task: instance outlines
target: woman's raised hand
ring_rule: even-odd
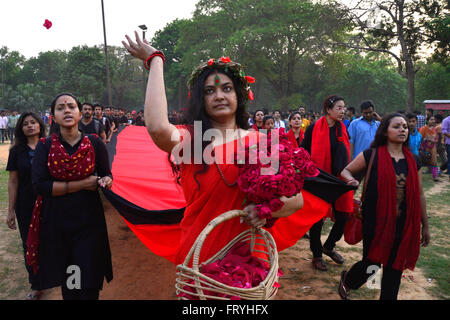
[[[157,50],[150,45],[145,38],[142,42],[139,36],[136,30],[135,32],[134,30],[136,41],[135,43],[128,35],[125,36],[128,42],[122,41],[122,43],[131,55],[135,57],[144,61],[152,54]]]

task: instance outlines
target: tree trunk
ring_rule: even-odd
[[[406,62],[405,67],[406,71],[407,83],[407,96],[406,111],[408,112],[412,112],[415,108],[415,72],[413,63],[411,59],[409,57]]]

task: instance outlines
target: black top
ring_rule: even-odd
[[[376,210],[378,195],[378,189],[377,185],[378,181],[378,151],[374,158],[365,196],[362,207],[363,211],[363,234],[373,237],[375,233],[376,219]],[[397,162],[393,157],[392,159],[394,169],[396,174],[397,186],[397,201],[398,215],[396,237],[400,238],[406,216],[406,179],[409,172],[406,159],[405,158],[401,159]],[[367,168],[373,150],[370,148],[363,151],[364,158],[366,163]],[[421,164],[419,157],[413,154],[417,166],[417,170],[420,170]]]
[[[6,169],[8,171],[17,171],[18,177],[18,188],[17,197],[15,205],[15,211],[18,222],[19,230],[23,241],[26,241],[26,234],[27,236],[32,213],[37,195],[32,185],[32,174],[31,176],[32,161],[36,150],[31,149],[28,145],[20,145],[11,148]]]
[[[81,131],[85,134],[95,134],[99,135],[103,132],[105,132],[105,129],[101,121],[97,119],[93,118],[92,118],[91,122],[87,125],[86,125],[81,121],[79,121],[78,126],[80,131]]]
[[[339,142],[337,138],[336,131],[340,136],[342,133],[341,122],[336,122],[335,126],[329,128],[329,134],[331,153],[331,158],[332,170],[331,174],[337,177],[340,173],[346,166],[349,162],[347,150],[346,146],[343,142]],[[305,130],[304,138],[301,143],[300,147],[302,147],[306,150],[311,154],[312,135],[315,124],[315,122],[307,127],[306,132]]]
[[[51,141],[48,137],[44,143],[38,142],[32,166],[32,182],[35,189],[43,198],[41,217],[39,254],[39,264],[40,268],[38,273],[39,283],[34,289],[44,289],[58,286],[65,282],[66,278],[71,275],[66,273],[67,267],[71,265],[79,266],[81,273],[81,288],[102,288],[104,276],[109,282],[112,278],[112,264],[106,225],[102,203],[98,191],[91,191],[85,190],[61,196],[52,196],[53,182],[57,180],[51,176],[47,164]],[[106,147],[100,138],[88,135],[95,151],[95,175],[102,176],[111,175]],[[82,140],[73,146],[69,145],[59,137],[66,151],[71,155],[76,152],[80,145]]]

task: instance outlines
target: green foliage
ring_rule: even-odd
[[[445,66],[439,63],[431,61],[419,64],[419,72],[417,73],[416,88],[417,99],[416,104],[417,108],[423,109],[423,100],[441,100],[449,98],[450,88],[450,65],[448,64]]]
[[[170,109],[180,109],[187,105],[187,82],[193,69],[206,59],[227,56],[243,65],[247,74],[256,78],[256,83],[251,86],[256,99],[249,103],[249,110],[280,108],[284,110],[297,108],[302,103],[309,109],[319,111],[326,96],[334,93],[345,97],[347,105],[358,107],[362,100],[370,99],[374,101],[378,111],[385,112],[404,109],[408,98],[406,80],[399,75],[397,61],[387,52],[368,52],[334,44],[339,43],[350,44],[357,31],[364,27],[346,19],[346,10],[342,3],[330,0],[323,1],[273,0],[199,0],[192,18],[172,21],[156,33],[150,43],[165,53],[166,59],[164,70],[166,93]],[[0,102],[4,102],[5,107],[23,110],[28,108],[45,109],[57,93],[64,91],[72,92],[82,100],[107,104],[106,71],[104,46],[83,47],[73,47],[70,51],[47,51],[27,60],[18,52],[2,46],[0,53],[2,61],[4,93]],[[443,9],[441,0],[419,0],[414,7],[411,1],[405,1],[405,12],[419,12],[404,18],[405,38],[411,46],[408,50],[416,60],[421,40],[426,38],[429,44],[436,44],[436,52],[431,60],[426,63],[415,62],[415,69],[419,70],[416,77],[416,107],[421,107],[424,99],[446,99],[449,91],[448,62],[448,17]],[[142,62],[130,56],[124,48],[108,46],[108,54],[113,106],[137,109],[143,106],[148,71],[143,68]],[[367,31],[365,45],[375,45],[379,49],[391,49],[396,43],[392,35],[398,27],[385,14],[378,17],[373,14],[367,20],[379,20],[380,25]],[[365,0],[364,5],[373,0]]]

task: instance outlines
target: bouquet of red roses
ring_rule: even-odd
[[[291,197],[299,193],[303,187],[305,177],[314,177],[318,175],[319,171],[316,166],[311,160],[309,154],[305,149],[294,147],[284,132],[276,132],[274,129],[274,133],[266,136],[261,136],[258,143],[245,146],[245,150],[237,153],[236,158],[236,162],[239,167],[239,176],[237,182],[240,189],[247,194],[246,202],[254,203],[259,217],[262,219],[269,219],[269,225],[275,221],[272,218],[272,212],[276,212],[282,208],[284,204],[279,198],[283,196]],[[278,166],[273,167],[274,161]],[[266,159],[271,159],[270,164]],[[278,137],[278,144],[275,139]]]

